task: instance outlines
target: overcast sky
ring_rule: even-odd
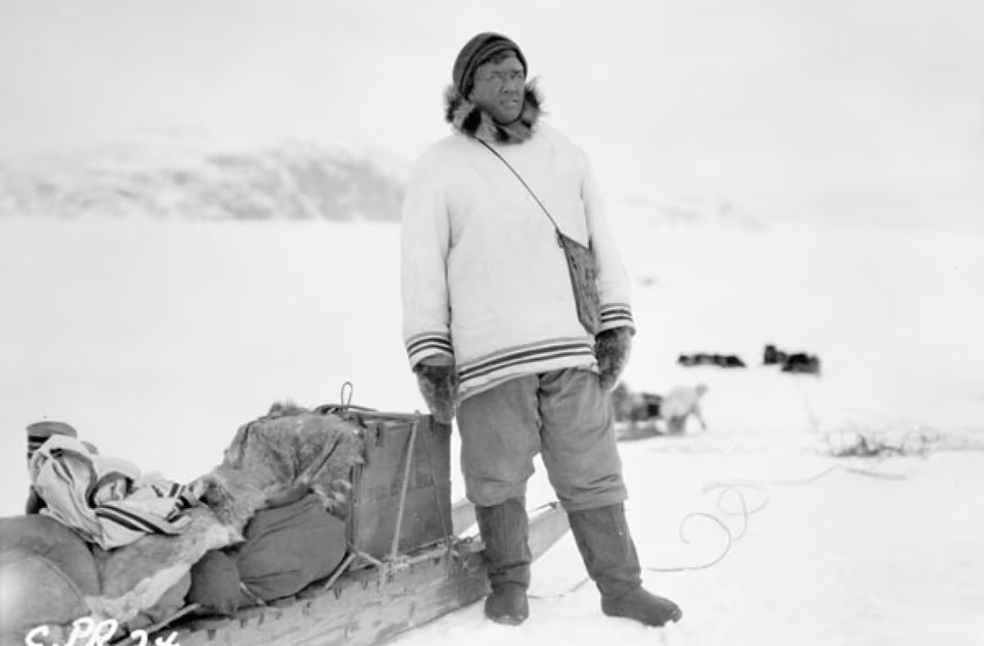
[[[715,195],[767,216],[851,218],[860,213],[880,218],[984,221],[984,3],[976,0],[655,0],[588,2],[534,2],[267,0],[0,0],[0,157],[122,141],[208,138],[236,142],[270,141],[290,137],[359,144],[411,159],[430,141],[445,134],[441,101],[455,54],[468,37],[481,30],[502,31],[520,44],[546,95],[551,120],[590,152],[603,183],[613,191],[669,202]]]

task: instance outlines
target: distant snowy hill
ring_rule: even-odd
[[[370,156],[308,143],[291,142],[256,150],[233,149],[217,150],[191,146],[154,146],[134,145],[0,162],[0,216],[42,216],[74,219],[91,216],[145,216],[210,220],[290,220],[373,221],[398,220],[403,191],[403,179]]]
[[[9,216],[75,219],[94,217],[149,217],[170,219],[270,221],[399,221],[407,163],[394,161],[378,151],[362,152],[308,142],[291,141],[263,147],[226,146],[186,139],[165,142],[131,144],[0,161],[0,217]],[[668,201],[651,196],[616,195],[609,196],[609,210],[616,219],[634,218],[651,225],[687,226],[698,224],[722,225],[728,228],[762,229],[763,223],[723,198],[699,198]]]

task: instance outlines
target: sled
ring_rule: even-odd
[[[463,533],[445,542],[403,555],[396,560],[345,571],[323,583],[311,586],[288,601],[278,601],[271,605],[246,609],[229,618],[196,620],[162,627],[150,639],[160,638],[182,646],[368,646],[382,644],[395,636],[476,602],[489,593],[481,539]],[[567,517],[556,502],[530,512],[530,549],[534,561],[568,531]],[[466,503],[455,505],[457,522],[465,523],[474,518],[474,509]]]
[[[328,579],[316,582],[290,598],[242,609],[232,617],[194,618],[194,608],[186,608],[175,617],[148,630],[151,640],[183,646],[369,646],[383,643],[397,635],[472,604],[489,593],[483,546],[477,532],[474,507],[465,500],[450,504],[450,427],[436,423],[430,416],[384,413],[351,407],[344,413],[366,429],[367,462],[354,473],[352,511],[349,530],[350,554]],[[529,511],[529,547],[534,560],[543,554],[569,530],[566,513],[554,502]]]

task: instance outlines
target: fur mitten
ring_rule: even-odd
[[[606,392],[612,390],[617,383],[621,374],[628,362],[631,351],[632,329],[628,327],[620,327],[613,329],[605,330],[596,335],[595,342],[595,350],[599,367],[601,388]]]
[[[455,404],[458,383],[456,367],[452,364],[438,365],[422,362],[413,368],[417,378],[419,388],[431,413],[437,421],[449,425],[455,416]]]

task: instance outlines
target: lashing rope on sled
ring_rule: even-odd
[[[412,563],[412,559],[407,555],[399,553],[399,545],[405,514],[407,495],[409,489],[410,475],[412,471],[413,457],[418,435],[418,430],[421,423],[421,416],[418,412],[412,427],[406,451],[406,460],[401,485],[401,490],[395,527],[391,544],[390,554],[384,561],[380,561],[361,553],[359,554],[378,567],[383,576],[408,568]],[[437,476],[435,472],[429,438],[424,434],[424,449],[427,455],[428,463],[432,480],[435,484],[433,490],[436,506],[441,507],[441,501],[437,489]],[[453,550],[450,538],[451,530],[443,514],[440,514],[446,545],[449,552]]]
[[[376,567],[383,577],[410,567],[412,559],[406,555],[399,553],[399,544],[402,533],[411,474],[413,470],[413,459],[422,417],[418,411],[414,417],[405,452],[405,462],[400,487],[400,491],[395,524],[388,556],[384,559],[377,559],[366,553],[355,549],[350,545],[350,555],[326,584],[325,588],[330,588],[341,574],[347,569],[356,558],[361,558]],[[436,506],[441,507],[440,496],[437,489],[437,475],[434,468],[434,461],[429,438],[424,434],[424,447],[432,480],[434,484],[433,491]],[[354,385],[346,380],[342,387],[340,400],[342,404],[336,409],[343,414],[354,407],[360,410],[370,410],[354,406],[351,402],[354,392]],[[448,552],[453,550],[450,539],[451,529],[447,524],[444,514],[440,514]]]
[[[399,543],[405,511],[407,494],[409,486],[409,481],[417,435],[420,422],[419,414],[413,423],[411,430],[406,451],[406,459],[402,481],[396,522],[391,544],[390,559],[395,560],[398,554]]]

